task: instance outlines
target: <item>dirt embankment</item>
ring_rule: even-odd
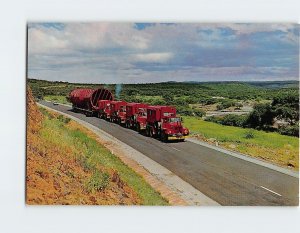
[[[26,186],[26,200],[27,204],[69,204],[110,205],[117,205],[121,204],[126,205],[137,204],[141,204],[141,200],[137,194],[120,178],[117,171],[104,167],[99,167],[100,173],[96,173],[86,169],[82,165],[71,153],[73,149],[71,145],[63,150],[50,141],[45,134],[40,133],[43,128],[43,121],[45,117],[39,110],[35,102],[30,89],[27,89],[27,163]],[[101,171],[105,171],[108,176],[107,185],[102,190],[89,190],[87,187],[87,182],[93,180],[89,184],[89,188],[94,187],[98,183],[97,176],[101,178]],[[71,128],[76,122],[69,122]]]

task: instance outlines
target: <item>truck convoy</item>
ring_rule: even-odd
[[[128,103],[122,100],[115,101],[111,92],[106,89],[101,88],[97,89],[76,89],[70,92],[69,96],[69,100],[72,104],[73,111],[83,113],[87,116],[96,116],[105,120],[119,124],[145,134],[150,137],[157,138],[165,142],[172,140],[183,141],[189,134],[189,130],[182,125],[182,119],[176,115],[176,108],[171,106],[152,106],[142,103]]]

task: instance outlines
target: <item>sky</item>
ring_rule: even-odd
[[[171,23],[98,23],[94,22],[78,23],[28,23],[28,77],[38,79],[53,81],[62,81],[82,83],[151,83],[173,81],[272,81],[299,80],[299,24],[260,24],[256,23],[248,24],[235,24],[231,23],[217,24]]]

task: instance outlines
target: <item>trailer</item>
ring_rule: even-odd
[[[148,106],[147,109],[146,131],[146,135],[151,137],[158,138],[165,142],[169,140],[178,140],[183,141],[189,134],[189,130],[182,125],[182,121],[181,117],[176,116],[176,108],[171,106]]]
[[[144,131],[146,128],[147,113],[147,109],[148,105],[143,103],[127,103],[126,108],[126,119],[125,126],[128,128],[132,128],[138,131],[139,132]]]
[[[113,96],[111,92],[109,90],[101,88],[95,89],[91,89],[87,88],[85,89],[79,88],[81,89],[76,89],[70,92],[68,100],[72,103],[72,109],[77,112],[82,112],[87,116],[94,116],[98,114],[98,104],[99,100],[113,100]]]
[[[110,106],[111,104],[111,121],[120,124],[125,124],[126,118],[126,107],[127,103],[124,101],[111,101]]]

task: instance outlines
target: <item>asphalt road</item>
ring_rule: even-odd
[[[69,106],[57,105],[43,101],[41,103],[49,107],[74,116],[91,124],[96,126],[137,150],[168,169],[196,188],[204,194],[222,205],[227,205],[252,206],[256,205],[265,206],[275,206],[280,205],[291,206],[298,205],[299,201],[299,179],[294,177],[229,155],[188,141],[176,143],[164,143],[158,140],[144,136],[134,131],[95,117],[86,117],[84,114],[72,112]]]

